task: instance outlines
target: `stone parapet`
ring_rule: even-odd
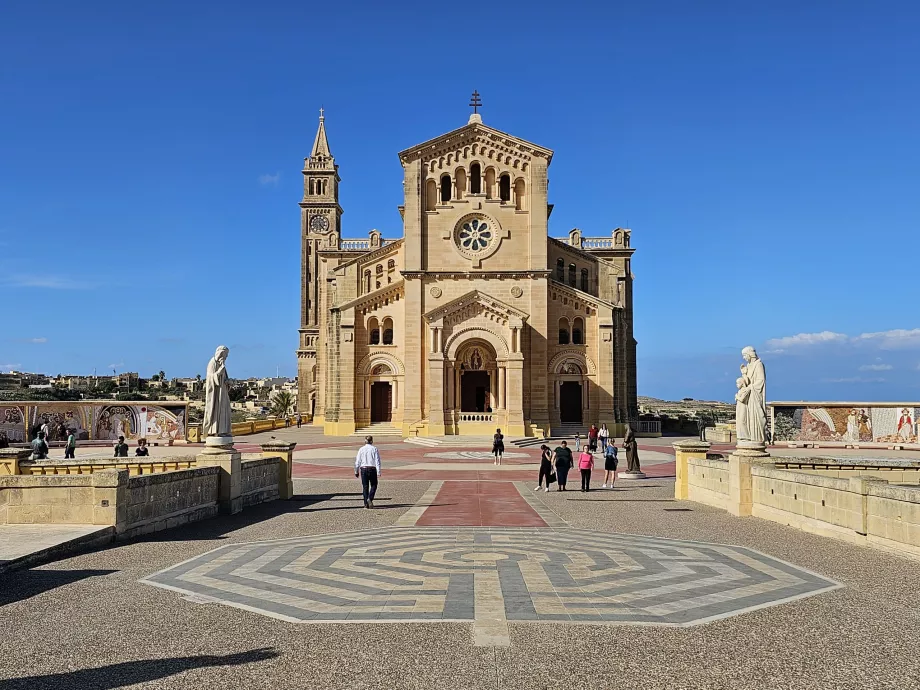
[[[261,445],[263,458],[267,459],[276,457],[280,459],[278,467],[278,498],[285,500],[292,498],[293,494],[293,482],[292,478],[293,454],[296,443],[277,441],[270,441]]]
[[[675,498],[679,500],[683,500],[688,498],[688,460],[691,458],[701,458],[705,459],[711,444],[701,441],[689,440],[672,443],[672,446],[675,450],[676,479],[675,482]]]

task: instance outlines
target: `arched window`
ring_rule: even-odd
[[[511,200],[511,182],[509,174],[504,174],[500,176],[499,185],[499,191],[500,201],[507,202]]]
[[[382,274],[383,274],[384,269],[382,264],[377,264],[376,267],[375,271],[378,276]]]
[[[525,185],[524,180],[520,179],[515,182],[514,187],[515,206],[517,210],[524,210],[525,190]]]
[[[570,264],[568,268],[568,274],[569,284],[572,288],[576,286],[576,268],[575,264]]]
[[[456,185],[456,193],[455,198],[460,199],[464,198],[466,190],[466,174],[465,169],[461,168],[456,171],[455,175]]]
[[[569,339],[568,320],[565,318],[561,318],[559,321],[559,345],[568,345],[570,341]]]
[[[388,317],[384,319],[382,326],[383,332],[382,343],[385,345],[393,345],[393,320]]]
[[[565,264],[563,258],[558,258],[556,264],[556,277],[558,281],[563,282],[565,281]]]
[[[580,289],[585,292],[588,292],[589,288],[589,273],[587,269],[583,268],[580,275]]]
[[[584,321],[579,317],[574,320],[572,331],[572,344],[580,345],[584,344]]]
[[[473,163],[470,168],[470,194],[477,194],[481,193],[481,167],[479,163]]]
[[[389,259],[387,263],[387,271],[391,271],[395,269],[395,260],[393,259]]]
[[[485,192],[488,199],[494,198],[495,190],[495,172],[493,168],[487,168],[485,175]]]
[[[368,322],[369,342],[372,345],[378,345],[380,342],[380,330],[378,321],[376,317],[371,317]]]
[[[309,194],[311,195],[315,194],[315,184],[313,179],[309,179]]]
[[[451,179],[449,175],[446,174],[441,177],[440,194],[440,199],[442,203],[448,203],[451,199]]]
[[[437,184],[433,179],[429,179],[426,184],[426,210],[430,211],[434,211],[438,201],[438,195]]]
[[[371,291],[371,274],[370,270],[365,270],[364,275],[364,290],[366,293]]]

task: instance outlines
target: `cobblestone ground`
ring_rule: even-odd
[[[296,480],[297,499],[275,503],[28,570],[0,575],[0,688],[284,688],[910,688],[920,686],[920,665],[915,650],[920,634],[920,572],[913,561],[800,532],[754,518],[740,519],[698,504],[674,502],[671,480],[647,480],[609,491],[537,493],[523,483],[516,486],[547,528],[413,527],[426,506],[439,502],[437,482],[385,480],[373,511],[362,509],[357,482],[345,480]],[[436,622],[361,620],[297,623],[250,608],[221,604],[207,592],[177,591],[141,581],[178,573],[190,561],[200,582],[227,581],[214,554],[245,553],[265,559],[232,577],[268,581],[266,591],[283,595],[292,568],[306,591],[334,597],[332,590],[351,584],[356,597],[363,597],[361,571],[388,593],[428,568],[429,605],[451,614]],[[565,603],[585,594],[595,617],[623,611],[602,601],[619,596],[631,569],[645,577],[669,577],[667,586],[699,586],[699,578],[717,577],[701,595],[718,594],[712,605],[723,606],[740,575],[757,579],[756,587],[809,587],[809,595],[697,624],[675,627],[573,618]],[[298,557],[335,547],[342,532],[340,546],[367,551],[335,553],[322,563],[326,581],[312,579],[310,556],[298,570]],[[673,588],[663,592],[661,616],[680,616],[685,595]],[[485,619],[498,618],[505,635],[477,629],[476,607],[481,605]],[[479,574],[495,589],[463,593],[458,584]],[[415,540],[426,534],[443,535],[426,545]],[[422,613],[416,595],[410,620]],[[580,580],[570,590],[566,572]],[[547,619],[563,609],[565,621]],[[629,595],[655,587],[646,582]],[[659,555],[646,561],[649,548]]]

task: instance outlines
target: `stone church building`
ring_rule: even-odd
[[[547,197],[551,150],[487,126],[475,112],[466,125],[398,153],[403,172],[402,238],[386,239],[372,229],[367,240],[344,239],[339,195],[340,175],[330,148],[322,114],[312,150],[303,167],[304,193],[301,203],[302,293],[298,356],[298,410],[330,435],[349,435],[360,429],[399,430],[403,436],[486,435],[500,427],[507,437],[574,431],[604,421],[611,429],[637,417],[636,345],[634,341],[630,230],[617,228],[607,237],[585,237],[575,228],[563,239],[548,237],[548,221],[553,208]]]

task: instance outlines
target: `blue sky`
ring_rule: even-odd
[[[466,123],[470,91],[482,93],[485,123],[555,150],[550,172],[551,234],[563,236],[574,226],[594,236],[628,224],[633,234],[640,395],[731,399],[742,345],[756,345],[766,361],[770,399],[920,399],[920,312],[915,295],[920,184],[920,7],[910,2],[789,2],[495,3],[461,9],[445,3],[223,3],[5,2],[0,11],[0,286],[5,296],[0,331],[0,366],[52,373],[112,369],[187,375],[200,373],[218,342],[231,346],[231,375],[294,374],[298,312],[300,167],[312,144],[319,106],[325,106],[331,147],[341,168],[345,235],[365,238],[370,227],[400,235],[401,171],[396,152]]]

